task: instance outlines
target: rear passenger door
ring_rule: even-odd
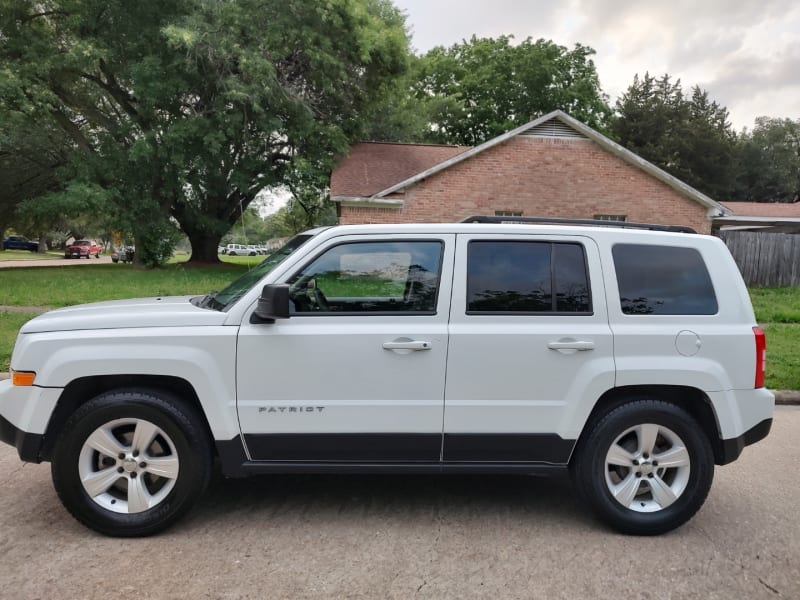
[[[606,303],[598,248],[591,238],[578,236],[503,235],[457,235],[445,403],[443,458],[444,462],[535,462],[559,464],[567,462],[588,411],[600,395],[614,385],[613,342],[607,318]]]

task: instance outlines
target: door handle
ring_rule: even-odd
[[[430,350],[432,346],[431,342],[427,341],[413,340],[405,340],[402,339],[383,343],[382,347],[387,350],[398,350],[421,351]]]
[[[547,344],[547,347],[552,350],[567,350],[586,351],[593,350],[595,346],[594,342],[590,341],[568,340],[560,340],[562,341],[551,342]]]

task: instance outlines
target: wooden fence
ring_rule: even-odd
[[[748,286],[800,286],[800,234],[739,231],[721,231],[718,236],[725,242],[732,254]]]

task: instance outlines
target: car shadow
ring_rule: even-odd
[[[581,504],[567,477],[545,477],[521,475],[338,475],[263,475],[242,479],[226,479],[216,474],[207,492],[198,502],[186,526],[208,526],[217,519],[229,520],[239,513],[246,513],[249,519],[266,519],[280,515],[283,519],[295,517],[304,521],[330,522],[330,518],[360,520],[372,517],[397,519],[412,518],[433,514],[439,516],[445,513],[454,518],[470,518],[471,514],[487,518],[501,515],[505,518],[572,524],[576,527],[598,527],[586,507]]]

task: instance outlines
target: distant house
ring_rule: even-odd
[[[561,111],[555,111],[475,147],[362,142],[351,146],[349,154],[338,163],[331,176],[331,199],[338,204],[341,224],[395,222],[437,222],[458,220],[471,215],[540,216],[621,220],[690,226],[703,233],[710,233],[714,218],[732,214],[727,208]]]
[[[765,231],[772,233],[800,233],[800,202],[788,203],[742,202],[732,202],[724,202],[724,206],[732,213],[723,217],[719,217],[714,220],[714,227],[740,230],[747,229]]]

